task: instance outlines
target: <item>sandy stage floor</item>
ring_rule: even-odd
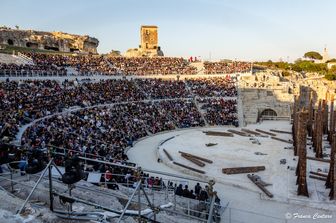
[[[297,163],[297,157],[294,157],[292,149],[284,149],[284,147],[291,147],[291,144],[275,140],[268,137],[247,137],[236,135],[234,137],[208,136],[202,131],[226,131],[230,129],[240,130],[240,128],[224,127],[216,127],[212,128],[204,128],[190,129],[164,133],[145,138],[137,143],[128,152],[129,159],[147,169],[153,169],[183,175],[192,175],[203,180],[216,179],[215,188],[218,192],[221,199],[229,202],[230,211],[231,219],[236,219],[237,223],[247,221],[254,222],[336,222],[336,202],[330,202],[328,196],[329,190],[325,189],[323,181],[307,178],[310,197],[296,196],[296,182],[295,170]],[[257,166],[265,166],[265,170],[257,173],[263,181],[272,184],[266,188],[275,195],[270,199],[255,185],[247,178],[246,174],[227,175],[222,173],[222,168],[246,166]],[[249,125],[247,129],[253,130],[257,128],[268,131],[274,129],[290,131],[292,127],[287,121],[266,121],[261,124]],[[199,167],[182,157],[178,151],[186,152],[212,160],[212,164],[207,164],[203,167]],[[205,174],[198,174],[172,164],[162,150],[167,150],[175,161],[185,165],[203,170]],[[312,170],[316,172],[318,168],[325,172],[328,168],[328,164],[315,161],[307,161],[307,173]],[[333,219],[313,219],[314,213],[333,215]],[[293,138],[290,134],[276,133],[279,138],[288,140]],[[311,215],[311,217],[303,219],[295,216],[296,213],[303,215]],[[214,146],[208,148],[205,143],[218,143]],[[280,159],[286,159],[286,165],[280,164]],[[308,145],[308,155],[313,155]],[[156,162],[159,157],[164,161],[160,163]],[[256,139],[260,144],[251,142]],[[164,140],[172,138],[161,145]],[[324,151],[328,154],[328,148]],[[288,217],[289,213],[293,216]]]

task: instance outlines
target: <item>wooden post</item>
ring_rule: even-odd
[[[332,200],[336,199],[336,164],[335,166],[336,160],[336,155],[334,155],[334,161],[333,159],[334,163],[333,161],[334,165],[334,167],[333,174],[334,172],[333,179],[333,184],[331,188],[331,190],[329,196],[331,200]]]
[[[326,188],[331,188],[332,182],[333,184],[333,179],[332,179],[334,174],[333,173],[334,169],[333,166],[334,168],[334,163],[333,161],[335,156],[336,144],[336,136],[335,133],[332,137],[331,151],[330,154],[330,161],[329,170],[326,183]]]
[[[298,144],[298,151],[299,157],[297,169],[297,175],[298,195],[301,195],[309,197],[306,178],[306,151],[307,131],[307,126],[308,112],[306,111],[300,111],[298,117],[298,138],[297,136]]]
[[[310,94],[310,100],[308,110],[308,122],[307,124],[308,136],[312,137],[310,136],[312,136],[312,132],[313,116],[314,115],[313,108],[313,100]]]
[[[323,130],[323,134],[328,134],[328,105],[326,100],[323,100],[322,107],[322,116]]]
[[[330,113],[329,128],[328,140],[330,143],[331,145],[332,141],[332,137],[334,133],[334,123],[335,119],[334,112],[334,99],[332,94],[331,98],[330,109]]]
[[[331,200],[336,198],[335,193],[335,173],[336,173],[335,168],[335,162],[336,154],[335,156],[336,150],[336,135],[335,133],[332,137],[332,143],[330,155],[330,161],[329,170],[326,182],[326,188],[330,188],[331,190],[329,195]]]
[[[316,115],[317,117],[317,119],[315,121],[316,129],[316,133],[315,138],[316,136],[315,143],[315,153],[316,151],[315,157],[318,158],[322,158],[323,156],[322,149],[322,145],[323,127],[323,114],[321,102],[320,100],[318,110]]]
[[[298,101],[298,97],[296,94],[294,97],[294,103],[292,116],[293,118],[292,130],[292,134],[294,150],[294,155],[297,156],[297,147],[296,143],[297,133],[297,110],[298,104],[297,106]]]

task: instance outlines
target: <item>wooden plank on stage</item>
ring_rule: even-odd
[[[179,152],[179,153],[187,155],[199,160],[209,163],[213,163],[213,161],[205,158],[201,157],[188,153],[180,151]]]
[[[251,173],[265,170],[265,166],[250,166],[248,167],[239,167],[227,168],[223,168],[222,171],[224,174],[234,174]]]
[[[272,136],[276,136],[276,134],[266,131],[259,129],[255,129],[255,131],[265,134]]]
[[[323,177],[327,177],[329,175],[327,174],[322,173],[311,171],[308,173],[315,175]]]
[[[234,137],[234,134],[227,132],[211,131],[203,131],[203,133],[207,134],[205,135],[215,136],[219,136],[230,137]]]
[[[309,178],[315,179],[323,181],[326,181],[328,179],[326,177],[322,177],[313,175],[309,175]]]
[[[247,177],[256,185],[269,197],[272,198],[273,196],[273,194],[269,191],[268,191],[264,185],[260,183],[260,182],[254,175],[248,174],[247,173]]]
[[[244,132],[236,130],[230,129],[226,131],[242,136],[247,137],[248,137],[251,135]]]
[[[205,171],[199,170],[195,168],[190,167],[180,163],[173,161],[173,164],[177,165],[184,168],[191,170],[198,173],[205,174]]]
[[[287,143],[292,144],[293,144],[293,141],[289,140],[282,139],[277,137],[272,136],[271,138],[275,140],[276,140]]]
[[[164,149],[163,150],[164,152],[170,161],[173,161],[173,159],[169,153],[167,153],[169,152]]]
[[[260,136],[261,134],[261,133],[248,129],[242,128],[241,131],[251,134],[253,134],[257,136]]]
[[[284,134],[288,134],[292,135],[292,132],[285,131],[281,130],[270,129],[271,132],[281,133]]]
[[[182,153],[181,156],[186,159],[198,166],[203,167],[205,166],[205,163],[204,163],[199,160],[187,155]]]
[[[308,161],[309,160],[313,160],[323,162],[330,163],[330,160],[320,158],[310,157],[307,156]]]

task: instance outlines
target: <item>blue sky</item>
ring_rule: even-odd
[[[0,0],[0,24],[12,27],[18,25],[23,29],[33,29],[47,31],[61,31],[78,34],[86,34],[98,38],[100,42],[98,49],[99,53],[106,53],[113,49],[124,52],[129,48],[134,48],[138,46],[140,41],[140,25],[157,25],[159,29],[159,43],[166,56],[200,56],[204,59],[209,59],[210,55],[212,60],[223,58],[245,60],[279,60],[279,58],[293,60],[303,55],[306,51],[313,50],[321,52],[326,44],[331,56],[336,56],[336,30],[334,26],[336,19],[336,0],[173,0],[167,1],[159,0],[55,0]]]

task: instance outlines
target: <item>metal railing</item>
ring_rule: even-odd
[[[150,186],[146,184],[148,177],[143,177],[140,175],[136,175],[142,169],[122,165],[126,168],[136,169],[135,177],[136,177],[136,187],[134,188],[129,187],[134,182],[127,182],[128,187],[124,187],[125,184],[119,184],[122,190],[130,190],[133,196],[128,199],[128,204],[133,203],[137,204],[139,208],[137,216],[140,218],[148,218],[149,216],[148,211],[143,211],[140,207],[148,207],[151,209],[150,213],[150,217],[155,219],[156,213],[161,210],[195,220],[205,222],[210,222],[219,217],[218,210],[222,210],[222,207],[214,204],[214,199],[209,199],[213,202],[202,202],[197,200],[176,196],[174,192],[175,189],[164,185],[170,185],[169,182],[175,182],[167,178],[161,180],[167,184],[162,183],[161,185]],[[54,210],[53,199],[54,196],[61,196],[72,199],[78,202],[99,207],[102,209],[110,211],[119,214],[119,221],[121,220],[123,215],[135,216],[134,212],[127,210],[128,205],[126,205],[122,211],[113,209],[89,202],[83,198],[72,197],[70,191],[68,195],[54,190],[52,181],[62,182],[52,175],[51,169],[54,167],[57,168],[59,174],[62,175],[62,173],[54,163],[54,159],[51,159],[41,175],[33,174],[30,176],[39,177],[36,183],[18,212],[21,213],[35,190],[41,190],[37,186],[43,179],[48,178],[49,184],[50,210],[57,212],[60,210]],[[106,161],[94,160],[88,158],[80,157],[83,160],[88,160],[115,166],[120,166],[120,164],[112,163]],[[12,174],[14,170],[10,170],[10,173],[6,175],[12,177],[8,178],[5,178],[3,173],[0,177],[1,179],[5,179],[17,183],[25,183],[14,180],[13,181]],[[90,193],[101,193],[100,191],[84,187],[79,187],[84,190],[90,190]],[[168,202],[171,206],[165,208],[160,206]],[[107,191],[106,196],[116,196],[115,194],[109,193]],[[174,177],[179,177],[183,179],[183,177],[174,174]],[[216,217],[210,218],[212,212]],[[101,182],[106,185],[112,182]],[[46,171],[49,171],[49,175],[45,176]],[[202,207],[201,211],[198,207]],[[213,213],[212,209],[216,209]],[[68,213],[70,217],[72,213]],[[12,185],[12,192],[14,189]],[[161,171],[160,174],[164,174]]]

